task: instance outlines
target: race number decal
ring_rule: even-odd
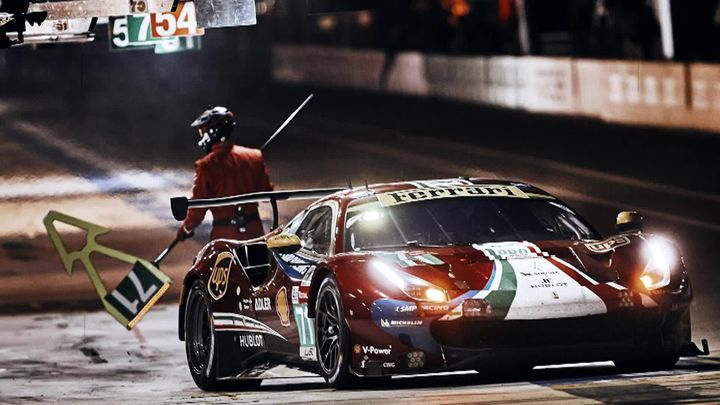
[[[312,321],[308,316],[307,304],[293,305],[294,315],[297,327],[300,344],[299,355],[306,360],[316,360],[316,348]]]
[[[152,36],[156,38],[161,38],[187,36],[196,36],[205,34],[203,28],[198,27],[195,12],[195,7],[193,2],[179,2],[176,12],[157,13],[151,14],[151,22]]]
[[[72,275],[74,263],[78,261],[83,265],[107,312],[128,329],[132,329],[169,287],[171,280],[150,262],[104,246],[94,241],[97,236],[108,233],[109,229],[51,210],[45,217],[43,221],[51,241],[58,253],[68,275]],[[108,293],[90,257],[92,253],[101,254],[133,265],[131,272],[123,278],[114,290]],[[55,222],[59,222],[79,228],[86,232],[86,238],[84,248],[69,253],[55,226]]]

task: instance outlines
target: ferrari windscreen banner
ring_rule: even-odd
[[[447,198],[462,197],[497,197],[520,198],[531,198],[528,195],[517,187],[512,185],[495,184],[479,184],[477,185],[456,185],[416,188],[389,192],[378,194],[377,197],[383,207],[421,201]]]
[[[171,280],[156,267],[147,261],[102,245],[95,241],[97,236],[108,233],[109,229],[51,210],[45,217],[43,221],[49,236],[68,274],[72,275],[74,265],[77,260],[83,265],[106,310],[119,322],[128,329],[132,329],[169,287]],[[118,284],[112,291],[108,292],[90,257],[91,253],[98,253],[132,265],[132,269]],[[84,230],[86,234],[85,244],[82,249],[68,252],[62,239],[55,226],[55,222],[60,222]]]

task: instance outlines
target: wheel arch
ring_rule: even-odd
[[[202,277],[195,271],[190,271],[185,277],[182,284],[179,302],[178,325],[178,337],[180,341],[185,341],[185,305],[190,288],[196,280],[202,280]]]
[[[330,268],[326,266],[322,266],[317,269],[313,274],[309,292],[308,293],[308,318],[314,318],[315,316],[317,295],[319,290],[320,285],[325,277],[329,275],[334,275],[334,272]]]

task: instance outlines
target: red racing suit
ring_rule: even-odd
[[[195,175],[192,195],[192,199],[225,197],[240,194],[264,191],[271,191],[273,187],[260,150],[233,145],[231,141],[225,141],[213,145],[211,152],[195,163]],[[264,230],[258,214],[258,203],[242,204],[241,211],[246,220],[244,232],[240,232],[234,222],[237,210],[237,206],[230,206],[211,208],[213,219],[212,239],[224,238],[241,240],[254,238],[264,235]],[[208,208],[193,208],[188,210],[188,214],[182,225],[188,233],[199,226],[206,214]]]

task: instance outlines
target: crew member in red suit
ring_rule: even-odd
[[[204,111],[190,126],[197,129],[200,137],[199,145],[207,155],[195,162],[195,175],[192,195],[192,199],[223,197],[254,192],[269,191],[273,189],[261,151],[234,145],[231,135],[235,122],[233,113],[224,107],[218,106]],[[213,219],[212,239],[225,238],[241,240],[255,238],[265,234],[258,212],[258,203],[241,205],[211,208]],[[190,208],[185,220],[177,232],[177,238],[182,241],[193,236],[195,228],[202,223],[208,208]]]

